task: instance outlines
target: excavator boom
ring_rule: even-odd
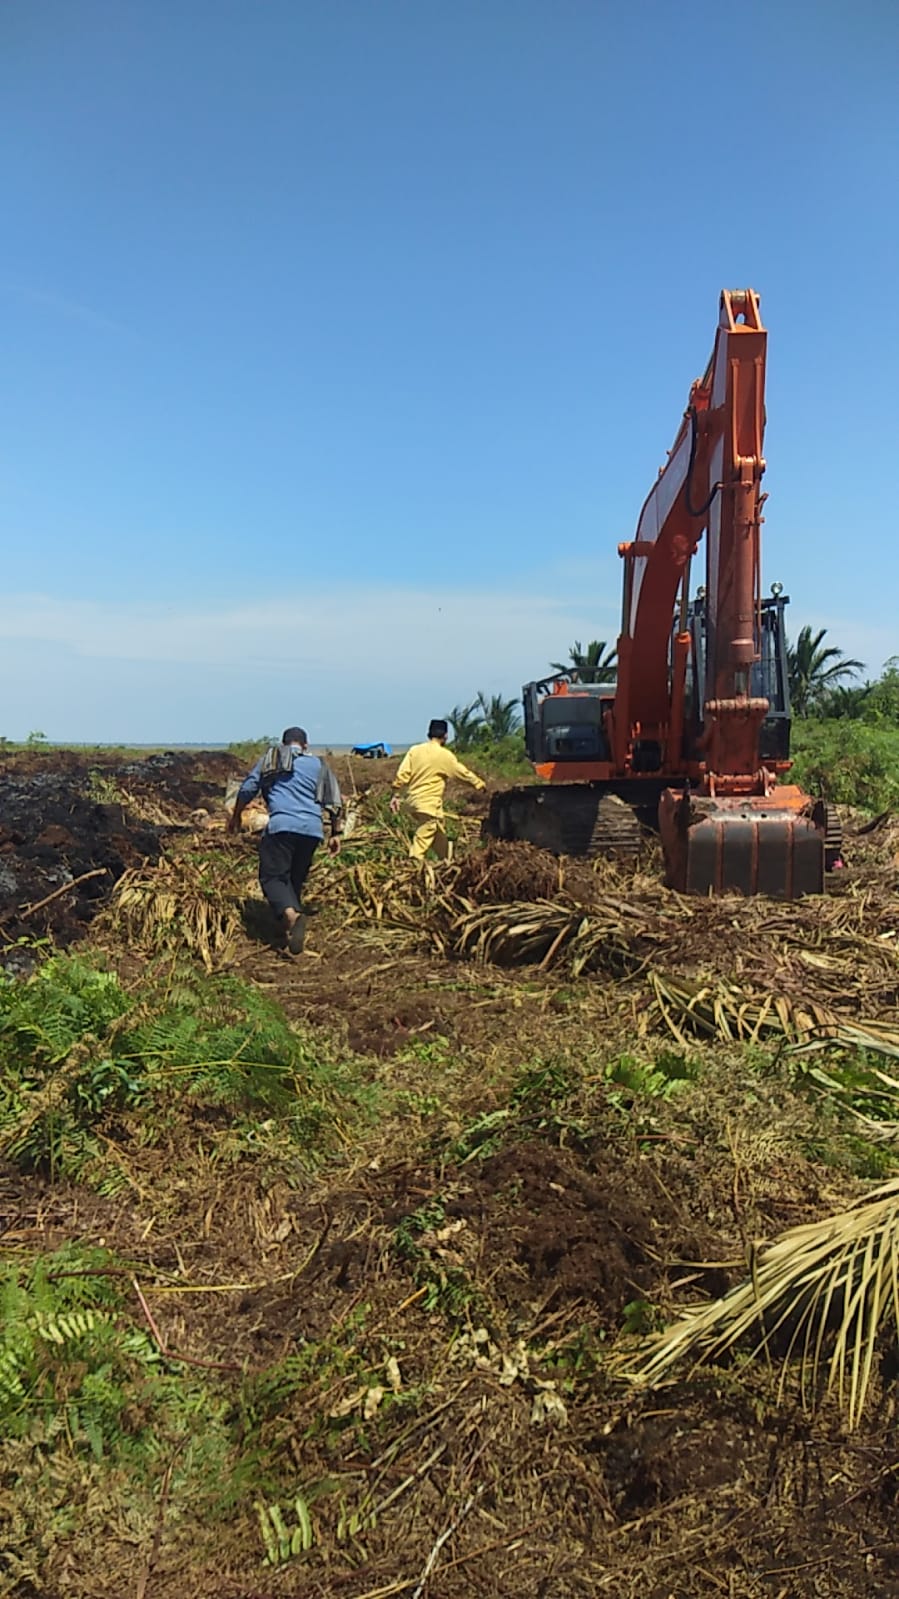
[[[703,695],[707,715],[714,724],[714,748],[708,748],[708,767],[745,783],[754,770],[753,722],[763,718],[766,707],[758,700],[749,711],[751,669],[759,654],[761,481],[763,473],[764,393],[767,335],[760,318],[758,295],[749,290],[722,292],[714,350],[703,376],[692,385],[686,410],[669,457],[641,510],[635,541],[618,546],[625,563],[622,631],[618,641],[619,672],[614,711],[615,757],[624,768],[637,729],[666,737],[668,771],[684,766],[677,688],[681,665],[676,659],[672,684],[669,657],[672,615],[678,593],[685,614],[692,560],[706,531],[706,599],[707,633]]]

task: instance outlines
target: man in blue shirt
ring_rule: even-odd
[[[260,792],[269,812],[269,820],[259,846],[259,882],[265,897],[275,914],[285,921],[288,951],[297,955],[302,950],[305,934],[305,918],[301,909],[301,895],[317,846],[324,839],[323,811],[328,812],[330,828],[328,848],[330,854],[338,854],[342,827],[342,805],[338,782],[324,760],[307,753],[307,734],[300,726],[285,729],[281,744],[271,746],[242,783],[227,830],[239,832],[241,812]]]

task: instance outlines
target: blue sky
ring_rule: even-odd
[[[573,0],[6,0],[0,7],[0,175],[7,224],[0,276],[4,380],[0,397],[0,524],[3,540],[0,734],[92,740],[231,740],[302,720],[316,741],[415,737],[433,715],[483,690],[513,693],[576,639],[615,638],[620,610],[618,558],[711,348],[722,286],[756,287],[769,333],[765,582],[778,577],[792,596],[791,629],[813,622],[876,672],[899,647],[899,549],[894,482],[899,432],[896,278],[899,265],[899,10],[891,0],[764,0],[753,8]]]

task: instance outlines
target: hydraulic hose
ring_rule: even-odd
[[[709,509],[717,493],[723,486],[720,481],[714,484],[707,498],[701,506],[695,508],[691,501],[691,487],[698,440],[698,424],[696,407],[690,406],[689,411],[691,422],[691,443],[690,454],[684,490],[686,508],[689,515],[695,517],[704,516]]]

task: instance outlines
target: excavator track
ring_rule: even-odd
[[[631,806],[616,796],[585,785],[565,787],[548,785],[519,788],[494,795],[483,830],[485,836],[511,841],[529,842],[559,856],[632,858],[639,849],[642,837],[641,826]]]
[[[826,871],[832,871],[838,862],[842,863],[843,839],[842,825],[836,806],[824,801],[817,801],[812,814],[816,826],[824,832],[824,862]]]

